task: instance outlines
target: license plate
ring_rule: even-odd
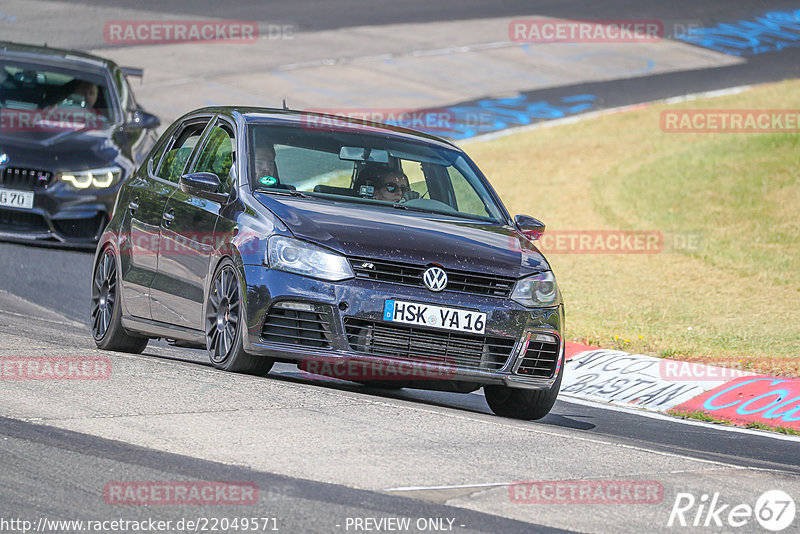
[[[32,209],[33,207],[35,194],[33,192],[25,191],[20,191],[9,189],[0,189],[0,206],[27,209]]]
[[[481,334],[485,333],[486,319],[485,313],[468,310],[402,301],[398,300],[386,299],[384,306],[383,320],[388,321],[470,333]]]

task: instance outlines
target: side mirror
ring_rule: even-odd
[[[220,179],[216,174],[208,172],[197,172],[184,175],[181,178],[179,183],[182,191],[202,197],[221,204],[225,204],[230,196],[226,193],[217,193],[220,186]]]
[[[538,219],[525,215],[517,215],[514,219],[517,229],[526,237],[532,241],[540,239],[545,230],[545,224]]]
[[[131,120],[126,125],[127,127],[135,129],[154,129],[160,126],[161,123],[158,117],[142,110],[135,110],[132,114]]]
[[[221,183],[219,178],[216,174],[208,172],[197,172],[184,175],[180,178],[180,186],[183,191],[191,193],[201,192],[208,193],[217,193]]]

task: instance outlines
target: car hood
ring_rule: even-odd
[[[44,131],[16,132],[12,134],[0,134],[0,154],[7,154],[7,166],[45,169],[53,171],[70,170],[80,170],[88,168],[105,166],[119,155],[119,148],[113,140],[110,130],[97,130],[83,131],[65,130],[63,131]]]
[[[296,237],[328,247],[349,256],[424,265],[435,263],[449,269],[517,278],[529,274],[550,269],[548,263],[534,245],[510,226],[487,223],[431,213],[399,210],[359,203],[297,197],[286,197],[256,192],[255,197],[287,225]]]

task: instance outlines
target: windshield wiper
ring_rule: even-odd
[[[418,212],[450,216],[456,218],[484,222],[496,223],[497,221],[488,218],[457,211],[441,210],[411,206],[401,203],[393,203],[392,207],[396,209],[408,210]]]
[[[314,197],[305,193],[301,191],[288,189],[259,188],[256,192],[281,195],[287,196],[300,197],[306,199],[310,199]]]

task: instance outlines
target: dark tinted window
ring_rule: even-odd
[[[204,120],[198,122],[194,122],[184,127],[171,144],[161,161],[159,167],[155,173],[160,178],[177,183],[182,175],[192,153],[200,139],[207,122],[208,121]]]
[[[229,192],[234,183],[233,166],[235,159],[235,138],[230,128],[221,122],[211,128],[205,142],[200,151],[192,172],[208,172],[216,174],[220,179],[221,184],[219,192]]]
[[[170,146],[171,142],[170,136],[164,134],[157,142],[152,150],[151,155],[147,163],[149,172],[154,174],[167,147]]]

